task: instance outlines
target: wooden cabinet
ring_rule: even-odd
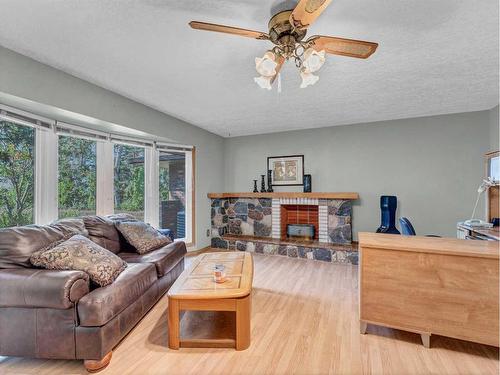
[[[469,241],[456,239],[364,233],[359,233],[360,268],[359,294],[361,332],[366,331],[366,325],[371,323],[421,334],[425,346],[430,345],[430,335],[436,334],[495,346],[499,347],[499,255],[498,242],[482,241]]]

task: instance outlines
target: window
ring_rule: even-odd
[[[96,178],[97,174],[96,165],[96,141],[67,136],[59,136],[58,147],[58,213],[59,218],[75,217],[79,216],[96,214]]]
[[[112,132],[115,127],[108,124],[82,126],[53,120],[0,104],[0,228],[31,224],[47,224],[58,219],[98,214],[127,213],[158,228],[171,229],[176,239],[181,239],[190,244],[194,244],[194,165],[195,151],[192,146],[163,142],[159,139],[153,141],[152,137],[136,138]]]
[[[186,237],[186,157],[185,153],[167,152],[161,151],[159,154],[159,192],[160,206],[159,219],[160,227],[171,229],[176,239]]]
[[[132,215],[139,220],[144,220],[144,209],[145,197],[144,182],[145,178],[144,159],[145,155],[144,148],[119,144],[114,144],[114,213],[127,213]]]
[[[0,227],[6,227],[30,224],[34,223],[34,198],[35,176],[35,129],[31,127],[15,124],[17,123],[0,120]]]

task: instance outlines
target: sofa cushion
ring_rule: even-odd
[[[115,214],[111,214],[106,216],[106,217],[114,222],[138,222],[139,220],[132,215],[127,213],[117,213]]]
[[[67,219],[62,219],[52,222],[49,226],[59,229],[64,235],[73,234],[79,234],[88,237],[89,234],[82,219],[80,218],[65,218]]]
[[[111,285],[95,289],[80,299],[77,307],[79,320],[81,326],[101,326],[105,324],[142,296],[157,280],[155,268],[152,264],[142,264],[136,263],[128,266]]]
[[[155,265],[158,277],[162,277],[165,275],[181,261],[187,252],[184,242],[180,241],[179,242],[175,242],[161,248],[142,255],[140,254],[123,252],[116,254],[121,258],[128,263],[151,263]]]
[[[128,265],[124,261],[114,254],[98,245],[82,235],[75,235],[68,240],[61,243],[51,249],[38,251],[32,254],[30,260],[33,265],[36,266],[54,270],[78,270],[86,272],[92,281],[101,286],[105,286],[111,284],[115,279]]]
[[[127,241],[136,249],[139,254],[143,254],[166,245],[171,242],[170,238],[161,234],[149,224],[142,222],[116,222],[115,225],[119,232],[120,231]]]
[[[32,268],[30,258],[33,253],[65,237],[59,228],[50,226],[29,225],[23,226],[0,229],[0,268]]]
[[[86,216],[82,218],[86,229],[87,229],[90,239],[102,247],[116,254],[119,252],[121,247],[119,233],[115,227],[114,222],[106,217],[93,215],[91,216]]]
[[[106,215],[105,217],[110,220],[115,224],[121,222],[127,221],[128,222],[139,222],[136,218],[129,214],[123,213],[114,214]],[[115,229],[116,229],[119,237],[120,251],[130,252],[134,253],[138,250],[130,244],[129,244],[121,232],[117,230],[115,225]]]

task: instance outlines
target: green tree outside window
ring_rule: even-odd
[[[59,207],[59,218],[76,217],[86,215],[96,214],[96,142],[89,140],[65,136],[60,136],[58,148],[59,158],[59,163],[58,167],[59,171],[58,185]]]
[[[29,127],[15,124],[10,122],[0,121],[0,227],[5,227],[25,225],[33,223],[34,201],[35,139],[35,130]]]

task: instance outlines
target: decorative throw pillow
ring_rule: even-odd
[[[90,279],[100,286],[105,286],[111,284],[122,271],[127,267],[127,263],[111,252],[103,248],[82,235],[74,235],[69,239],[50,249],[43,249],[32,254],[30,260],[33,265],[48,269],[61,270],[78,270],[86,272],[90,277]]]
[[[149,224],[137,221],[139,222],[116,222],[115,225],[129,243],[136,248],[139,254],[143,254],[168,244],[172,242],[170,238],[161,234]]]

